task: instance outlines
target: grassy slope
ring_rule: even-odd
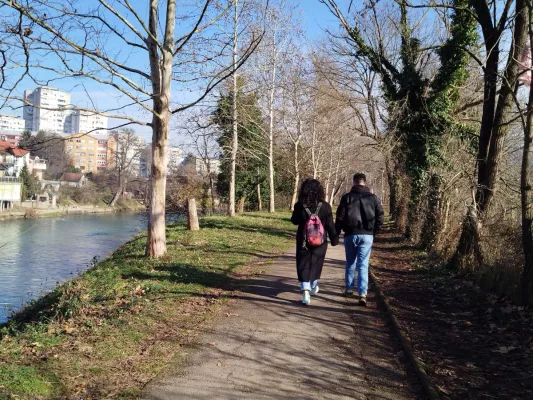
[[[144,257],[145,234],[141,234],[115,252],[111,258],[100,263],[82,276],[61,286],[14,317],[9,324],[1,328],[0,351],[0,398],[61,398],[79,397],[88,398],[134,398],[140,393],[140,389],[172,360],[180,356],[180,346],[194,341],[198,325],[215,312],[228,293],[233,276],[259,257],[281,254],[291,244],[294,230],[286,214],[252,213],[232,219],[224,217],[210,217],[202,220],[200,232],[187,232],[182,224],[167,226],[168,254],[163,259],[151,260]]]

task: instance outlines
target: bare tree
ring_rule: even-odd
[[[217,133],[215,124],[210,114],[213,111],[206,107],[200,107],[189,116],[185,124],[181,129],[187,136],[188,140],[184,144],[192,153],[200,158],[205,168],[208,181],[206,190],[207,189],[211,198],[211,209],[214,213],[216,205],[216,191],[215,184],[216,180],[220,154],[220,149],[217,140]]]
[[[228,209],[228,216],[235,217],[235,192],[236,166],[238,147],[238,109],[237,104],[238,82],[238,76],[236,72],[239,47],[239,0],[235,0],[233,12],[233,34],[232,38],[233,44],[233,50],[232,54],[233,58],[232,69],[233,67],[232,82],[232,105],[231,109],[232,121],[232,130],[233,134],[232,139],[231,157],[230,178],[229,198]]]
[[[299,153],[304,133],[307,115],[307,108],[309,105],[309,86],[306,80],[307,71],[309,67],[306,63],[302,54],[296,50],[291,59],[292,63],[286,66],[286,72],[285,81],[283,85],[283,102],[281,110],[281,115],[282,129],[288,139],[292,153],[293,171],[293,185],[290,208],[292,211],[297,200],[298,190],[300,178],[300,155]]]
[[[15,99],[28,103],[25,98],[15,95],[19,85],[26,77],[42,85],[63,78],[85,79],[122,95],[122,105],[105,111],[105,115],[126,120],[125,125],[134,123],[152,127],[152,156],[148,230],[146,254],[153,257],[161,257],[166,251],[165,214],[165,200],[168,138],[170,117],[200,102],[222,81],[233,74],[249,56],[260,40],[261,34],[251,33],[251,39],[233,59],[232,64],[223,66],[213,61],[223,56],[224,49],[232,43],[212,28],[238,0],[223,2],[206,0],[183,5],[178,12],[176,0],[167,0],[164,5],[157,0],[149,0],[146,8],[140,8],[129,0],[114,1],[96,0],[80,3],[58,3],[41,0],[18,1],[14,0],[0,0],[2,26],[7,27],[3,40],[9,50],[2,55],[9,58],[9,68],[4,68],[1,96],[7,101]],[[177,101],[173,100],[172,82],[176,83],[176,89],[189,92],[188,96],[179,96]],[[129,111],[140,109],[152,117],[150,122],[146,120]]]
[[[140,157],[146,146],[143,139],[135,135],[135,130],[127,128],[121,132],[113,132],[108,141],[108,168],[116,177],[117,184],[116,189],[109,206],[114,206],[117,200],[124,196],[124,192],[128,183],[134,176],[138,176],[139,172],[139,165]]]
[[[294,49],[293,42],[294,36],[299,34],[294,15],[295,6],[291,0],[276,0],[269,9],[265,19],[266,25],[265,36],[254,57],[247,70],[253,69],[251,73],[263,106],[267,119],[265,135],[268,141],[268,148],[266,154],[268,160],[269,212],[275,212],[275,186],[274,182],[275,176],[274,153],[276,126],[276,115],[277,109],[276,102],[281,89],[281,80],[286,73],[285,66],[290,63],[289,59],[295,55],[290,52]]]

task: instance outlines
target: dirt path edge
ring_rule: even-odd
[[[413,366],[423,388],[423,389],[429,400],[441,400],[435,387],[431,383],[420,359],[415,354],[410,341],[404,332],[389,303],[376,277],[372,271],[369,271],[369,276],[375,290],[380,307],[383,309],[393,327],[394,332],[398,337],[404,352],[409,361]]]

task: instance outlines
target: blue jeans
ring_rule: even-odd
[[[355,273],[356,268],[358,273],[357,282],[357,290],[359,295],[366,295],[368,288],[368,268],[370,255],[373,242],[373,235],[360,234],[356,235],[345,235],[344,242],[346,257],[345,282],[347,291],[353,291],[354,287]]]
[[[310,291],[310,290],[318,285],[319,280],[314,280],[316,281],[308,282],[300,282],[300,290],[302,291],[306,290]]]

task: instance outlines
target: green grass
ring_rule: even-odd
[[[31,366],[10,366],[0,365],[0,383],[1,381],[0,390],[13,393],[28,393],[37,396],[52,396],[56,394],[59,383],[55,377],[51,376],[47,376],[46,372],[42,371],[35,367]]]
[[[232,219],[220,216],[210,217],[201,220],[201,231],[189,232],[182,223],[167,226],[167,255],[157,260],[144,257],[146,234],[142,233],[119,249],[108,259],[101,262],[78,278],[64,284],[42,298],[30,304],[0,328],[0,396],[8,394],[24,398],[84,397],[90,394],[92,397],[135,398],[143,382],[149,381],[175,358],[180,358],[181,346],[194,341],[199,327],[220,309],[230,291],[236,275],[256,259],[267,263],[286,250],[293,242],[295,228],[291,225],[287,214],[249,213]]]

